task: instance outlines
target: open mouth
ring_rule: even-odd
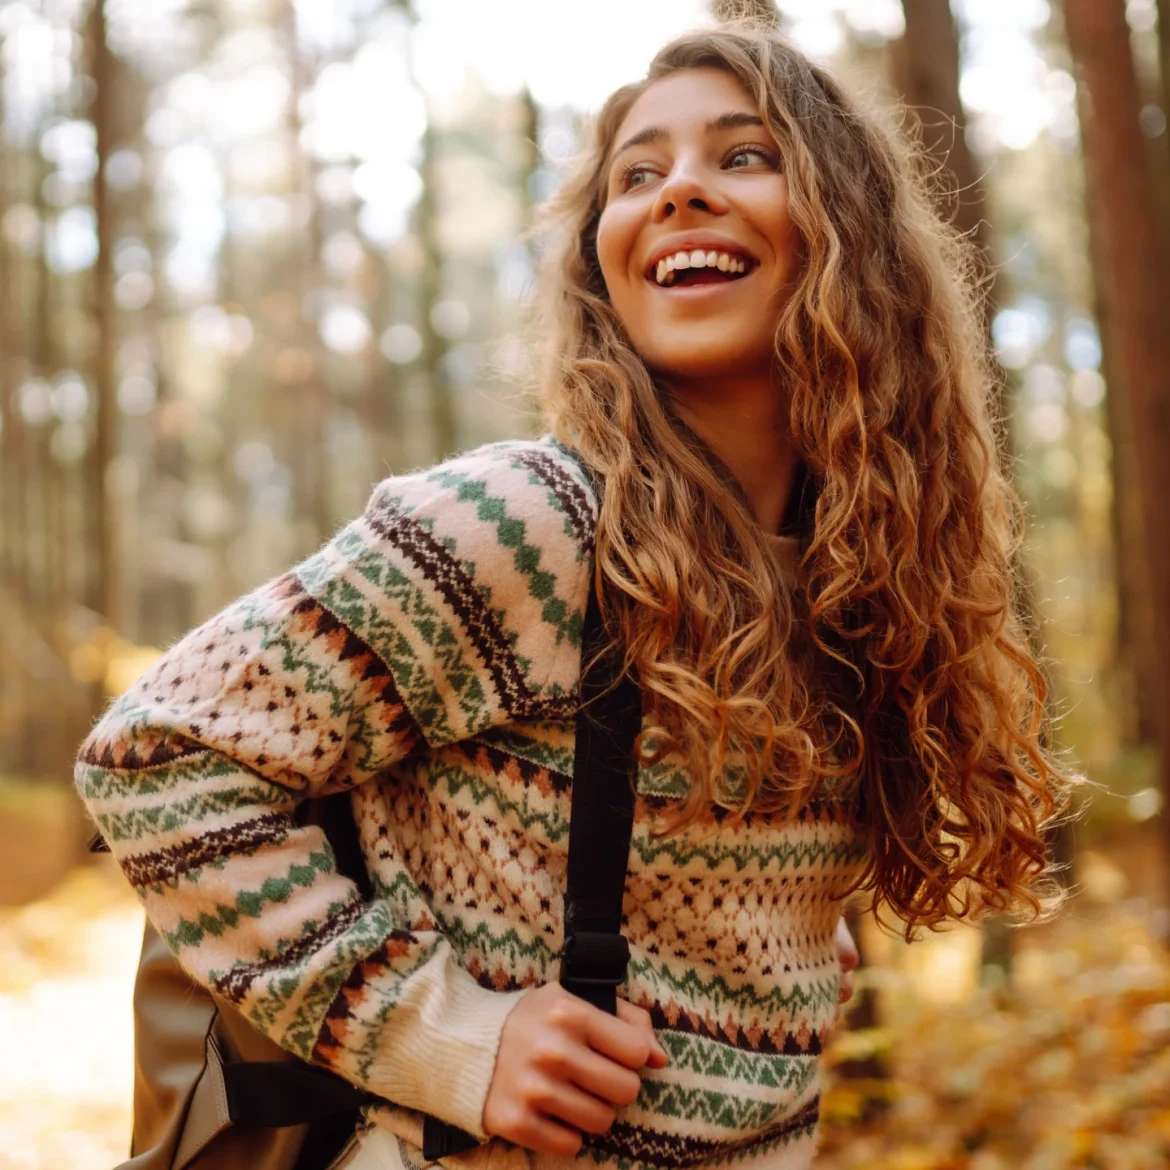
[[[692,286],[726,283],[741,279],[752,271],[758,264],[753,258],[742,254],[716,250],[679,251],[658,261],[646,274],[647,279],[661,287]]]

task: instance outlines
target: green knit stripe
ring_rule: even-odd
[[[489,726],[499,697],[485,690],[484,680],[465,631],[446,612],[434,606],[414,576],[371,547],[369,538],[355,524],[338,536],[334,545],[359,580],[339,579],[329,558],[321,553],[298,566],[297,573],[308,591],[346,625],[356,630],[386,664],[398,690],[430,745],[450,743],[466,730]],[[461,716],[456,724],[450,720],[456,710]]]
[[[816,1058],[807,1056],[774,1055],[738,1049],[708,1038],[664,1029],[656,1029],[656,1036],[668,1054],[671,1078],[678,1078],[685,1072],[704,1079],[711,1078],[764,1089],[799,1092],[808,1087],[816,1073]]]
[[[466,763],[453,762],[444,754],[427,773],[426,782],[430,788],[443,791],[449,798],[479,810],[484,807],[506,818],[508,825],[528,833],[538,829],[543,840],[551,844],[567,839],[569,827],[569,810],[563,801],[548,802],[530,788],[524,787],[514,790],[496,782],[485,783],[485,778],[467,768]]]
[[[524,519],[513,514],[505,497],[493,494],[485,482],[469,473],[440,469],[431,473],[427,479],[454,490],[459,501],[475,503],[477,516],[483,522],[494,525],[499,547],[510,552],[515,570],[528,578],[528,589],[531,596],[542,603],[541,618],[555,630],[556,643],[566,638],[573,647],[579,647],[584,613],[558,593],[557,574],[542,566],[542,549],[528,540],[528,525]]]
[[[734,1018],[745,1019],[750,1012],[766,1019],[791,1019],[799,1015],[826,1010],[836,1005],[839,988],[837,979],[794,982],[788,990],[778,986],[761,991],[746,980],[738,986],[731,986],[721,974],[705,980],[696,967],[687,967],[679,973],[665,963],[633,954],[627,969],[627,980],[639,982],[648,989],[654,989],[659,999],[664,988],[677,1003],[698,1006],[718,1017],[730,1011]]]
[[[559,976],[560,948],[550,946],[546,940],[538,936],[525,937],[513,928],[503,929],[483,922],[470,926],[460,917],[444,917],[442,930],[450,938],[456,949],[463,956],[478,954],[493,961],[488,965],[518,972],[530,966],[539,972],[552,972]]]
[[[660,866],[674,870],[686,869],[701,861],[712,871],[730,865],[737,874],[749,869],[779,872],[803,867],[820,871],[853,866],[864,859],[866,852],[864,844],[846,833],[834,832],[835,840],[825,840],[823,832],[801,832],[798,826],[789,836],[773,831],[771,843],[750,845],[735,840],[730,833],[702,840],[684,840],[679,837],[652,837],[647,834],[636,833],[631,846],[646,867]]]
[[[192,836],[208,821],[220,822],[230,813],[243,813],[256,808],[292,810],[293,800],[286,790],[259,777],[218,752],[207,752],[198,757],[187,757],[181,765],[160,769],[150,777],[149,789],[119,802],[111,790],[121,786],[125,778],[90,768],[78,769],[77,784],[95,816],[104,838],[119,856],[127,851],[118,847],[174,833]],[[229,780],[228,784],[216,784],[216,780]]]
[[[534,721],[523,724],[510,724],[484,732],[475,738],[518,759],[570,777],[573,773],[574,747],[573,724],[564,721],[540,723]]]
[[[670,1121],[713,1127],[733,1133],[765,1129],[777,1124],[793,1109],[792,1097],[767,1099],[746,1094],[742,1085],[729,1084],[724,1092],[680,1085],[644,1076],[635,1109]]]
[[[408,979],[426,968],[446,946],[441,936],[427,933],[411,934],[392,956],[387,941],[391,935],[404,936],[384,907],[372,904],[361,921],[336,945],[335,960],[329,977],[318,982],[299,1002],[285,1026],[286,1041],[305,1059],[310,1059],[322,1036],[322,1020],[328,1012],[336,1019],[344,1019],[350,1043],[338,1071],[366,1078],[385,1024],[390,1020]],[[278,1002],[279,989],[269,989],[264,1001]]]
[[[243,920],[258,920],[268,905],[287,902],[300,890],[310,890],[322,876],[334,877],[336,872],[330,851],[308,853],[302,862],[288,866],[280,872],[269,876],[256,888],[238,890],[230,904],[219,904],[211,911],[204,910],[192,918],[180,917],[173,926],[160,932],[170,949],[176,953],[183,947],[197,947],[209,936],[217,938],[241,926]]]

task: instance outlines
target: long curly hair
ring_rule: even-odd
[[[545,417],[554,435],[577,449],[604,481],[594,561],[611,636],[639,677],[651,719],[639,742],[646,761],[675,758],[691,775],[690,794],[663,815],[658,831],[672,832],[697,821],[769,814],[786,818],[827,793],[845,804],[868,845],[868,867],[859,885],[912,928],[994,911],[1048,912],[1059,898],[1046,855],[1044,827],[1063,810],[1071,781],[1048,746],[1045,681],[1031,650],[1014,585],[1013,561],[1021,535],[1021,506],[1000,465],[991,409],[998,392],[970,245],[936,212],[921,149],[850,99],[835,80],[769,28],[740,25],[682,35],[658,52],[645,79],[614,92],[599,113],[589,141],[544,213],[545,249],[536,302],[547,347],[541,381]],[[628,339],[607,294],[595,247],[610,149],[624,116],[648,85],[681,69],[724,69],[743,84],[780,149],[800,251],[798,273],[775,328],[775,368],[789,403],[789,432],[808,479],[799,584],[786,583],[742,492],[712,452],[682,424]]]

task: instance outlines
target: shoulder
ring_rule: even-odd
[[[487,444],[459,454],[439,464],[383,480],[374,491],[369,510],[396,512],[433,530],[441,529],[446,540],[488,552],[494,540],[502,550],[517,550],[526,545],[541,548],[557,558],[569,554],[578,561],[591,550],[599,501],[588,469],[574,451],[549,435],[538,439],[510,440]]]
[[[412,582],[419,595],[455,617],[481,660],[492,663],[515,662],[525,680],[522,690],[541,700],[569,694],[576,685],[584,612],[587,602],[598,504],[589,471],[571,449],[547,437],[494,443],[467,451],[434,466],[381,481],[360,523],[398,579]],[[509,709],[524,710],[528,704],[516,702]]]

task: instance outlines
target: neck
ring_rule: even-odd
[[[779,533],[799,460],[782,420],[783,403],[771,378],[755,376],[683,383],[670,381],[663,384],[679,417],[725,462],[745,492],[758,523],[766,532]]]

